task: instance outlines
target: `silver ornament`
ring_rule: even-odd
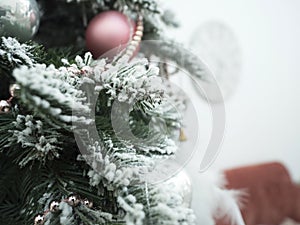
[[[38,6],[36,0],[0,0],[0,36],[10,36],[15,37],[21,40],[21,41],[25,41],[31,39],[38,29],[40,20],[40,15]]]
[[[3,113],[8,113],[10,110],[11,106],[7,101],[3,100],[1,100],[0,103],[0,114]]]
[[[70,206],[74,206],[75,207],[79,205],[80,201],[79,196],[78,196],[74,194],[73,194],[69,196],[67,200],[67,201]]]
[[[82,201],[83,205],[84,205],[89,208],[92,208],[93,206],[93,202],[92,202],[87,199],[85,199]]]
[[[60,203],[59,202],[54,200],[55,201],[53,201],[49,204],[49,208],[50,212],[54,213],[59,211],[59,207]]]
[[[167,180],[166,179],[166,184],[171,185],[174,189],[172,190],[175,190],[180,194],[183,199],[183,205],[186,207],[191,207],[192,195],[192,184],[190,178],[187,173],[183,168],[182,170]]]
[[[11,86],[10,84],[10,89],[9,90],[12,97],[18,97],[20,93],[20,89],[21,89],[20,85],[16,84],[12,84]]]
[[[154,170],[150,173],[146,175],[145,179],[147,183],[155,185],[162,184],[170,186],[173,190],[174,190],[181,196],[183,200],[183,204],[186,208],[191,206],[192,196],[192,184],[189,176],[182,165],[181,165],[177,162],[173,160],[167,160],[162,163],[156,166]]]
[[[36,216],[34,220],[34,225],[43,225],[44,223],[44,215],[40,214]]]

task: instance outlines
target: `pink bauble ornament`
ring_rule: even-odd
[[[106,11],[94,17],[90,22],[87,28],[85,36],[86,40],[86,46],[88,50],[92,53],[94,58],[98,58],[103,55],[110,58],[114,56],[126,47],[135,31],[136,25],[134,21],[130,19],[125,15],[118,11]]]

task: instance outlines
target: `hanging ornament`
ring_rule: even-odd
[[[59,205],[60,207],[60,201],[54,200],[50,202],[48,208],[44,213],[45,214],[39,214],[35,217],[34,221],[34,225],[43,225],[49,213],[55,213],[60,212]],[[64,202],[69,204],[69,205],[73,207],[77,207],[83,205],[84,205],[89,208],[92,209],[94,205],[92,201],[91,201],[86,198],[85,199],[81,199],[79,195],[73,194],[71,194],[66,198],[62,200]]]
[[[0,114],[3,113],[8,113],[10,111],[11,107],[11,106],[7,101],[3,100],[1,100],[0,103]]]
[[[186,171],[183,168],[179,171],[173,176],[167,180],[166,179],[166,184],[171,185],[182,197],[184,206],[189,207],[191,206],[192,196],[192,186],[190,178]]]
[[[60,203],[58,201],[54,200],[55,201],[50,202],[49,207],[50,212],[54,213],[59,211],[59,207]]]
[[[21,90],[20,85],[16,84],[12,84],[11,86],[10,84],[10,88],[9,91],[11,96],[14,97],[18,97],[18,96],[20,93],[20,88]]]
[[[79,196],[78,196],[74,194],[70,195],[67,199],[67,203],[70,205],[75,207],[79,205],[80,201],[80,200]]]
[[[89,51],[93,54],[94,58],[98,58],[106,52],[105,57],[111,58],[127,46],[132,36],[136,29],[135,22],[122,13],[118,11],[106,11],[99,14],[92,19],[88,25],[85,36],[86,40],[86,46]],[[112,50],[116,48],[118,50]]]
[[[82,204],[89,208],[92,208],[93,206],[93,202],[89,201],[88,199],[84,199],[82,202]]]
[[[36,216],[34,220],[34,225],[40,225],[44,224],[44,215],[40,214]]]
[[[212,71],[216,79],[209,82],[198,80],[192,83],[198,87],[195,89],[199,90],[199,84],[206,92],[199,92],[201,97],[206,98],[213,102],[219,102],[225,100],[231,96],[237,88],[242,69],[242,52],[240,47],[238,38],[233,30],[227,25],[222,22],[214,21],[209,21],[200,25],[193,34],[190,43],[193,50],[199,58],[204,60]],[[222,94],[221,96],[218,90],[221,90]]]
[[[0,36],[9,36],[16,37],[22,41],[30,40],[37,31],[39,26],[40,18],[39,9],[36,0],[0,0]]]
[[[189,176],[185,170],[183,166],[174,160],[169,159],[169,160],[164,161],[156,166],[154,170],[147,174],[145,174],[145,179],[147,183],[157,185],[157,184],[161,184],[168,185],[180,195],[182,199],[182,204],[187,207],[191,207],[192,195],[192,191],[193,193],[191,180]]]

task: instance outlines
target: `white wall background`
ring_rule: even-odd
[[[227,115],[227,127],[226,134],[220,154],[210,169],[220,169],[261,162],[279,160],[285,163],[295,180],[300,181],[300,12],[300,0],[212,0],[207,1],[201,0],[170,0],[164,2],[165,6],[174,10],[181,25],[180,30],[170,32],[179,41],[189,43],[193,32],[201,23],[210,20],[217,20],[222,21],[231,27],[239,39],[243,54],[243,70],[239,85],[233,96],[225,102]],[[207,130],[210,125],[209,111],[206,104],[194,93],[190,93],[200,113],[199,129]],[[203,152],[199,151],[189,164],[189,170],[197,170],[200,164],[201,155]],[[202,132],[200,140],[207,138],[207,132]],[[193,132],[193,128],[188,128],[187,133]],[[206,143],[202,143],[204,147]]]

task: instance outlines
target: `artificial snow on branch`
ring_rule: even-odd
[[[88,107],[81,103],[85,100],[84,93],[80,90],[78,90],[78,76],[71,71],[64,67],[57,69],[52,65],[48,66],[41,64],[37,64],[31,68],[23,66],[14,70],[13,76],[15,77],[16,81],[21,87],[20,99],[22,103],[26,105],[27,107],[46,121],[52,124],[60,124],[63,128],[66,123],[72,122],[72,119],[77,119],[72,117],[72,109],[75,108],[84,112],[90,111]]]
[[[58,142],[59,134],[55,130],[47,129],[43,126],[43,122],[39,120],[34,120],[32,115],[28,115],[24,116],[22,115],[18,115],[16,121],[12,123],[15,125],[14,129],[7,131],[13,135],[8,138],[5,148],[8,148],[19,144],[21,147],[19,154],[23,157],[18,157],[17,159],[20,166],[23,167],[31,161],[37,160],[44,163],[48,160],[59,157],[59,152],[61,149],[59,141]],[[17,147],[13,150],[16,151]]]
[[[15,38],[9,37],[1,37],[0,44],[0,54],[1,64],[5,63],[6,59],[9,63],[16,65],[26,65],[31,66],[36,62],[34,58],[35,56],[33,52],[35,46],[34,46],[27,44],[22,44],[18,42]]]
[[[145,38],[149,41],[145,41],[141,47],[141,51],[147,56],[149,57],[153,55],[158,57],[162,59],[167,59],[174,62],[178,66],[183,69],[185,69],[193,78],[193,76],[201,80],[209,82],[213,80],[213,76],[206,65],[194,54],[189,50],[183,46],[183,45],[171,40],[158,40],[162,38],[162,37],[158,35],[149,35]]]

